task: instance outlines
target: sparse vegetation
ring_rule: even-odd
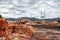
[[[57,21],[60,23],[60,20]]]
[[[2,18],[2,15],[0,15],[0,18]]]

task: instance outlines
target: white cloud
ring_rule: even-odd
[[[46,1],[48,4],[53,6],[57,4],[53,1]]]
[[[19,1],[15,0],[13,2],[13,4],[17,5],[19,3],[17,2]]]
[[[9,9],[4,8],[0,8],[0,12],[9,12]]]
[[[29,0],[22,0],[23,2],[28,3],[31,1]]]

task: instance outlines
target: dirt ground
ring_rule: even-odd
[[[44,28],[40,28],[36,27],[38,28],[33,28],[35,29],[35,33],[30,37],[31,36],[24,37],[15,35],[11,37],[14,38],[14,37],[16,38],[11,40],[60,40],[60,30],[59,32],[57,28],[57,30],[53,29],[49,29],[48,27],[48,29]]]

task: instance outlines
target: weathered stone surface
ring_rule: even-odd
[[[0,36],[3,36],[6,28],[7,24],[5,20],[6,19],[0,19]]]

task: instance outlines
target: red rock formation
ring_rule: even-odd
[[[12,34],[13,29],[12,31],[12,29],[13,23],[9,24],[8,24],[6,28],[6,33],[8,34]]]
[[[1,19],[0,22],[0,28],[7,26],[6,25],[6,21]]]
[[[16,32],[17,32],[28,35],[32,35],[34,32],[34,28],[31,26],[21,25],[17,25],[15,31]]]
[[[5,31],[0,30],[0,37],[2,37],[4,32]]]
[[[7,25],[6,21],[2,19],[0,19],[0,36],[3,36],[4,33]]]
[[[28,26],[24,24],[24,25],[23,24],[15,24],[12,22],[12,23],[6,23],[6,20],[5,19],[0,19],[0,36],[3,37],[3,40],[11,40],[11,37],[10,37],[13,33],[17,33],[20,34],[20,36],[26,37],[28,35],[28,36],[32,36],[32,34],[34,33],[34,28],[32,26]],[[12,33],[12,32],[14,32]],[[24,40],[22,39],[22,40]]]
[[[10,23],[9,23],[6,28],[6,33],[3,37],[3,40],[6,39],[7,40],[7,38],[5,38],[10,36],[8,35],[11,35],[15,33],[21,34],[19,35],[24,37],[28,36],[31,36],[34,32],[34,28],[31,26],[21,25]],[[14,32],[14,33],[11,32],[15,31]],[[10,38],[8,39],[10,40]]]

